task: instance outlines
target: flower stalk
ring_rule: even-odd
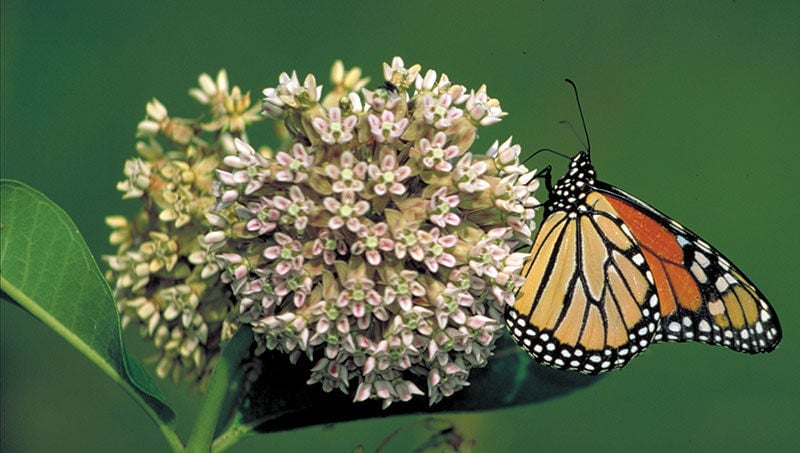
[[[211,375],[209,383],[186,447],[187,453],[208,453],[218,427],[219,418],[221,414],[230,413],[232,408],[225,408],[223,403],[239,401],[239,398],[232,397],[231,393],[242,387],[240,382],[244,374],[242,364],[250,354],[250,348],[253,343],[252,329],[243,325],[224,347]]]

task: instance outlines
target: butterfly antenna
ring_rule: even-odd
[[[543,152],[548,152],[557,155],[571,161],[571,157],[567,155],[552,149],[548,148],[541,148],[530,155],[524,159],[521,163],[524,165],[528,163],[532,158],[539,154]]]
[[[583,127],[586,140],[587,149],[586,152],[590,155],[590,149],[591,149],[589,137],[585,119],[582,109],[580,101],[576,84],[569,78],[565,78],[565,81],[571,85],[575,94],[577,104]]]
[[[567,120],[561,120],[560,119],[559,124],[566,125],[570,128],[570,130],[578,141],[579,141],[584,148],[584,149],[588,147],[583,137],[580,136],[580,135],[571,122]]]

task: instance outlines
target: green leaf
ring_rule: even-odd
[[[153,419],[171,443],[177,439],[171,428],[174,424],[175,414],[164,400],[159,390],[139,363],[127,353],[122,341],[120,324],[112,293],[76,226],[64,211],[41,193],[18,181],[0,180],[0,203],[2,210],[0,221],[0,286],[4,297],[14,301],[63,337],[123,388]]]
[[[518,347],[507,334],[498,340],[496,351],[485,368],[471,370],[469,386],[431,407],[426,399],[418,397],[409,402],[398,402],[383,411],[380,401],[353,403],[352,397],[337,391],[326,393],[322,391],[320,385],[307,385],[310,364],[300,360],[299,366],[290,365],[287,356],[269,351],[264,355],[263,372],[259,380],[252,385],[248,403],[242,411],[241,425],[253,425],[258,432],[269,432],[287,430],[314,425],[401,414],[482,411],[536,403],[567,394],[598,381],[600,377],[553,369],[540,365]]]

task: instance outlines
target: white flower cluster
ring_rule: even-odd
[[[355,402],[378,397],[385,405],[426,394],[432,404],[466,386],[471,368],[486,365],[496,339],[502,334],[502,312],[521,284],[520,272],[525,254],[511,252],[521,243],[529,242],[537,200],[533,197],[539,181],[519,162],[520,146],[495,142],[483,157],[470,152],[478,127],[494,124],[505,115],[496,99],[488,98],[485,85],[472,91],[431,70],[421,75],[419,65],[407,67],[399,57],[384,66],[385,85],[374,90],[362,89],[366,81],[335,65],[333,90],[325,99],[312,74],[301,83],[295,74],[281,74],[278,86],[264,90],[263,114],[285,124],[293,143],[276,153],[255,151],[245,140],[235,140],[236,154],[225,158],[215,188],[216,202],[208,219],[213,228],[205,237],[237,299],[238,315],[231,321],[251,324],[261,351],[277,349],[288,354],[293,363],[304,356],[311,360],[309,384],[320,383],[327,392],[336,388],[353,395]]]

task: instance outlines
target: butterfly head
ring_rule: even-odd
[[[557,211],[561,210],[571,212],[578,211],[580,207],[585,206],[585,197],[592,189],[592,187],[595,183],[596,174],[588,154],[582,151],[575,156],[571,161],[567,173],[561,178],[557,182],[553,187],[546,208],[547,212]]]

